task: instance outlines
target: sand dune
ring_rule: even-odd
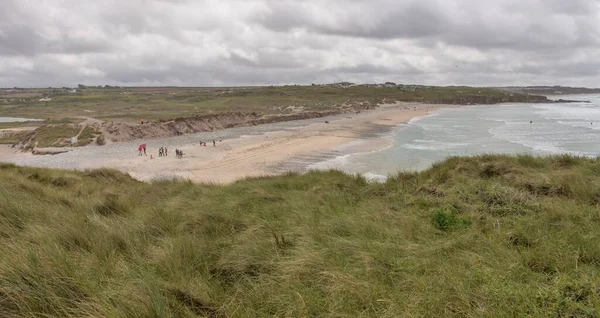
[[[242,178],[279,174],[289,170],[301,172],[312,163],[350,152],[369,151],[379,149],[388,145],[389,141],[380,137],[380,133],[388,132],[401,123],[408,122],[411,118],[425,115],[448,105],[430,105],[396,104],[394,105],[383,105],[377,109],[339,117],[326,123],[326,119],[304,126],[276,130],[260,134],[246,135],[221,141],[217,140],[215,148],[210,140],[204,140],[208,146],[200,146],[198,141],[193,140],[168,147],[176,147],[184,152],[183,160],[175,158],[175,148],[169,148],[169,157],[157,157],[159,146],[150,147],[147,156],[138,156],[136,151],[129,149],[124,152],[113,150],[112,145],[101,147],[88,147],[65,154],[27,161],[28,156],[4,150],[0,150],[0,160],[14,162],[18,164],[81,169],[107,167],[118,169],[129,173],[139,180],[148,181],[159,178],[169,178],[178,177],[192,180],[196,182],[229,183]],[[85,151],[95,151],[97,155],[85,157]],[[340,150],[345,144],[350,146]]]

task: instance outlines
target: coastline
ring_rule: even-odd
[[[11,148],[0,147],[0,161],[11,162],[21,165],[74,169],[112,168],[128,173],[133,177],[141,181],[180,178],[202,183],[226,184],[249,177],[278,175],[288,171],[303,172],[309,165],[339,156],[362,152],[379,151],[391,145],[391,139],[382,138],[381,134],[393,132],[399,124],[408,123],[411,119],[428,115],[440,109],[460,107],[456,105],[439,105],[403,103],[388,105],[381,105],[376,110],[363,111],[359,114],[338,116],[325,123],[326,117],[302,126],[292,122],[280,123],[271,130],[265,132],[250,128],[248,132],[235,137],[216,140],[216,146],[212,146],[212,140],[203,139],[208,145],[204,147],[199,145],[199,138],[207,138],[207,134],[191,135],[180,141],[174,137],[158,141],[148,141],[149,147],[148,156],[138,156],[133,143],[113,144],[100,147],[95,146],[76,149],[71,152],[52,156],[33,156],[29,154],[16,153]],[[150,155],[157,156],[157,149],[161,144],[169,147],[169,156],[150,159]],[[183,150],[184,154],[183,160],[175,158],[175,149]]]

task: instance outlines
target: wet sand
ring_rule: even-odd
[[[248,177],[275,175],[290,171],[303,172],[308,165],[340,155],[356,152],[371,151],[387,147],[391,141],[381,136],[390,132],[399,124],[408,122],[412,118],[426,115],[442,108],[456,107],[452,105],[440,105],[404,104],[384,105],[375,110],[317,119],[234,129],[216,132],[154,140],[79,148],[67,153],[51,156],[36,156],[16,152],[10,148],[0,146],[0,161],[13,162],[20,165],[24,165],[71,169],[90,169],[104,167],[117,169],[128,173],[136,179],[147,181],[164,178],[181,178],[199,182],[224,184]],[[140,143],[148,143],[147,156],[138,156],[136,145]],[[168,157],[158,157],[158,149],[161,145],[169,148]],[[179,159],[174,156],[176,147],[184,152],[183,158]],[[199,141],[205,141],[207,146],[200,146]],[[216,139],[216,148],[212,143],[212,139]]]

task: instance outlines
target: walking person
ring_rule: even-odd
[[[144,156],[145,154],[146,156],[146,144],[140,144],[138,147],[138,155],[141,156],[143,151]]]
[[[215,146],[216,148],[216,144],[215,140],[212,140],[214,148]]]
[[[168,155],[168,151],[166,146],[164,149],[164,155],[167,156]]]

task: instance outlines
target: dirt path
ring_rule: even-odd
[[[80,124],[81,128],[77,135],[74,137],[79,138],[83,131],[89,126],[96,125],[99,127],[105,122],[91,117],[80,116],[76,118],[85,119],[84,121],[78,124],[79,126]]]

